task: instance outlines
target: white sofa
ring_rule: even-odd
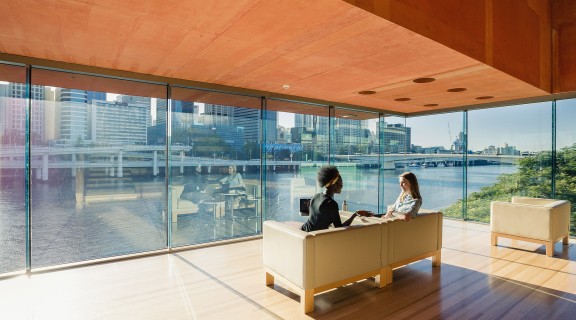
[[[314,308],[314,294],[374,276],[378,286],[382,287],[392,282],[392,269],[430,257],[434,266],[439,266],[441,261],[442,231],[442,213],[431,212],[423,210],[422,215],[408,222],[391,219],[386,220],[374,218],[357,219],[356,225],[346,228],[335,228],[307,233],[293,226],[275,221],[265,221],[263,229],[263,262],[265,270],[266,285],[272,285],[277,278],[301,296],[301,303],[304,313],[312,312]],[[348,214],[343,213],[343,220]]]
[[[555,242],[562,240],[564,245],[568,245],[571,205],[569,201],[563,200],[548,199],[524,197],[512,197],[511,202],[507,202],[495,201],[491,202],[491,246],[497,246],[498,237],[502,237],[543,244],[546,246],[546,256],[553,256]]]

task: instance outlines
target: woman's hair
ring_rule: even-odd
[[[419,189],[419,187],[417,179],[415,175],[411,172],[403,172],[399,177],[406,179],[410,184],[411,193],[413,198],[418,199],[422,199]]]
[[[321,167],[318,171],[317,176],[317,180],[321,187],[323,187],[330,183],[330,185],[333,185],[337,180],[338,179],[335,179],[340,177],[338,169],[335,166],[331,165]]]
[[[234,173],[237,173],[237,169],[236,165],[229,165],[229,168],[232,168]]]

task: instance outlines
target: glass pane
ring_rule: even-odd
[[[551,197],[551,103],[537,103],[507,107],[470,111],[468,117],[469,128],[468,183],[467,218],[474,221],[489,222],[490,214],[490,202],[494,200],[503,201],[510,201],[512,196]]]
[[[576,127],[573,120],[576,119],[576,99],[556,101],[557,123],[557,132],[556,136],[557,150],[556,187],[556,198],[568,200],[572,202],[571,227],[571,236],[576,236]]]
[[[156,169],[165,150],[164,134],[155,130],[154,124],[159,121],[155,108],[166,104],[166,100],[141,96],[120,95],[109,92],[91,91],[87,84],[101,82],[99,77],[75,74],[74,78],[83,88],[76,88],[73,81],[69,82],[70,87],[49,86],[46,79],[53,79],[55,83],[65,83],[72,74],[43,70],[33,70],[32,79],[43,80],[41,86],[33,83],[31,154],[32,182],[32,267],[42,267],[149,251],[167,247],[166,218],[163,214],[165,182],[163,172]],[[127,86],[135,88],[139,84],[130,82]],[[153,85],[141,84],[147,88]],[[128,81],[113,80],[120,83]]]
[[[172,235],[172,246],[178,246],[210,242],[258,234],[261,229],[260,165],[261,115],[261,98],[181,88],[173,88],[170,158]]]
[[[410,151],[409,147],[411,143],[411,128],[406,128],[406,119],[402,117],[390,116],[386,116],[383,123],[380,123],[381,151],[383,155],[383,179],[384,193],[381,195],[383,206],[380,213],[384,213],[388,205],[395,202],[399,194],[399,187],[398,178],[399,174],[410,170],[411,163],[407,157]]]
[[[0,64],[0,273],[22,270],[26,269],[26,251],[25,164],[26,110],[27,106],[25,76],[25,68]]]
[[[265,220],[306,222],[307,216],[300,216],[300,198],[311,198],[320,190],[316,182],[316,173],[321,166],[328,163],[329,153],[329,108],[320,106],[269,99],[267,103],[268,112],[274,112],[278,120],[274,122],[274,117],[270,116],[266,120],[266,128],[277,128],[271,132],[268,129],[264,146],[266,170],[265,183]]]
[[[337,108],[335,110],[332,151],[332,163],[337,166],[343,179],[344,186],[340,194],[335,194],[334,199],[341,205],[346,200],[349,211],[364,210],[378,212],[378,189],[380,172],[377,133],[378,114]]]
[[[423,201],[422,208],[442,211],[446,217],[462,218],[462,202],[464,182],[463,171],[463,150],[464,145],[463,118],[463,112],[407,118],[406,125],[411,133],[410,154],[407,154],[403,163],[408,166],[408,170],[412,172],[417,176]],[[397,193],[401,190],[396,186]]]

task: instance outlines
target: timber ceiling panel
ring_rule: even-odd
[[[156,1],[4,0],[0,2],[0,52],[10,54],[77,64],[248,89],[272,96],[284,95],[344,106],[358,106],[366,110],[407,114],[482,104],[476,97],[491,96],[490,102],[548,95],[547,92],[382,18],[343,1],[327,0],[264,0]],[[415,83],[411,80],[424,77],[438,79],[429,83]],[[449,88],[468,88],[463,92],[446,92]],[[374,91],[369,95],[358,94],[360,91]],[[411,100],[396,100],[407,97]]]

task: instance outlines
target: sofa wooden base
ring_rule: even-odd
[[[546,255],[552,257],[554,254],[554,244],[562,239],[563,245],[569,245],[569,239],[568,235],[560,237],[554,241],[549,241],[524,237],[513,235],[495,232],[491,232],[491,246],[497,246],[497,242],[499,237],[507,238],[517,240],[541,244],[546,246]]]
[[[373,277],[376,279],[375,285],[381,288],[386,284],[387,280],[383,271],[385,269],[379,269],[349,278],[315,288],[307,289],[302,289],[294,285],[288,280],[274,272],[266,268],[265,269],[265,282],[267,286],[273,286],[276,278],[282,283],[287,285],[289,289],[300,295],[301,299],[301,306],[304,313],[309,313],[314,311],[314,295],[355,282]]]
[[[441,250],[437,250],[407,259],[391,264],[384,268],[383,269],[386,274],[386,278],[388,282],[385,285],[391,284],[393,281],[393,276],[392,271],[397,268],[403,266],[431,257],[432,259],[432,266],[437,267],[441,265]]]
[[[316,288],[306,289],[302,289],[292,283],[280,275],[265,267],[265,282],[266,286],[273,286],[276,278],[287,285],[289,289],[300,295],[301,299],[301,306],[304,313],[309,313],[314,311],[314,295],[326,291],[343,286],[347,284],[374,277],[376,286],[382,288],[392,283],[393,275],[393,269],[415,262],[431,257],[433,267],[438,267],[441,263],[441,250],[438,250],[407,259],[379,269],[325,285]]]

